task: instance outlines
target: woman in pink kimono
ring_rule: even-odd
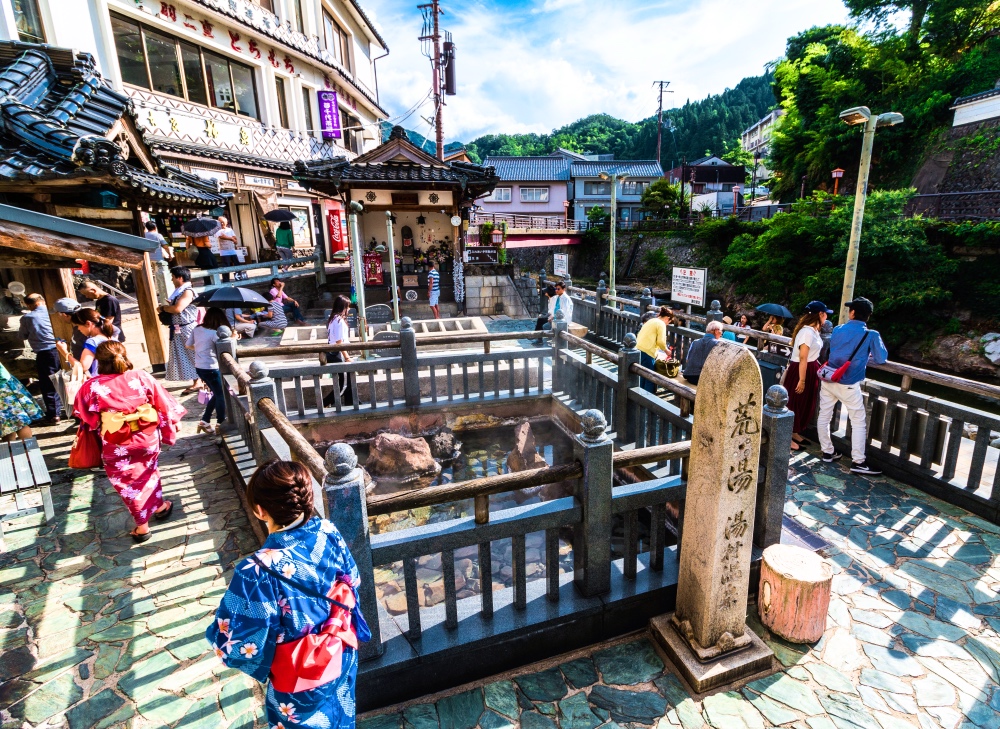
[[[164,501],[157,464],[161,443],[172,446],[176,441],[179,423],[186,411],[161,385],[146,372],[134,369],[127,357],[125,346],[119,342],[106,341],[97,348],[98,375],[85,382],[75,400],[74,413],[87,428],[100,434],[104,467],[110,482],[122,498],[134,519],[137,527],[130,533],[136,544],[150,539],[149,518],[164,520],[170,516],[173,506],[171,500]]]

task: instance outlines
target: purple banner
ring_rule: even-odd
[[[342,135],[337,92],[332,90],[322,90],[318,92],[318,100],[322,134],[323,139],[341,139]]]

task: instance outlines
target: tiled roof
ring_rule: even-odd
[[[473,199],[491,192],[499,181],[494,168],[460,161],[437,162],[410,142],[404,129],[398,126],[393,128],[388,141],[353,162],[346,159],[296,161],[294,177],[304,185],[325,193],[339,194],[343,187],[364,185],[385,188],[420,188],[453,189],[464,199]],[[381,161],[391,153],[392,157]]]
[[[290,173],[294,170],[294,163],[255,155],[239,153],[210,146],[170,139],[166,139],[154,137],[149,140],[150,146],[160,152],[188,155],[213,159],[250,167],[257,167]]]
[[[663,170],[659,163],[654,160],[639,160],[635,161],[620,160],[616,161],[580,161],[572,163],[571,172],[572,177],[597,177],[602,171],[611,174],[623,174],[630,177],[643,178],[657,178],[663,176]]]
[[[952,108],[983,99],[998,95],[1000,95],[1000,88],[996,88],[963,97],[956,98],[953,103]]]
[[[308,180],[313,179],[360,181],[423,182],[449,182],[456,183],[473,179],[489,179],[492,175],[492,171],[481,166],[468,163],[457,162],[445,163],[441,166],[433,166],[404,161],[393,160],[380,163],[352,163],[345,158],[331,160],[296,162],[295,178]]]
[[[0,42],[0,147],[0,179],[40,181],[70,177],[110,177],[110,185],[126,196],[153,198],[214,207],[225,201],[216,184],[188,178],[174,168],[160,164],[159,175],[140,170],[128,163],[121,147],[107,136],[123,116],[132,114],[131,102],[113,89],[102,79],[90,54],[16,42]]]
[[[484,161],[485,165],[494,167],[499,178],[504,181],[569,181],[571,161],[562,157],[545,157],[487,157]]]
[[[432,156],[436,156],[436,142],[410,129],[405,129],[406,136],[409,142],[423,151]],[[446,157],[454,153],[466,150],[465,146],[462,142],[453,141],[445,144],[444,149],[444,153]],[[395,125],[388,121],[381,121],[380,125],[381,139],[388,140]]]

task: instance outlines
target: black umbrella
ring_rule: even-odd
[[[197,306],[207,306],[223,308],[246,307],[265,307],[269,305],[268,300],[260,294],[250,289],[236,286],[219,287],[212,291],[203,292],[192,302]]]
[[[198,217],[185,223],[183,227],[183,232],[190,237],[201,237],[210,236],[221,230],[221,225],[216,219],[208,217]]]
[[[289,222],[297,220],[297,216],[289,210],[285,209],[275,209],[264,214],[265,219],[271,222]]]
[[[784,318],[793,318],[794,316],[789,309],[781,305],[772,303],[766,303],[756,307],[756,310],[769,315]]]

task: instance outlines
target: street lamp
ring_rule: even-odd
[[[350,212],[348,217],[349,229],[351,239],[352,259],[352,270],[354,278],[356,293],[356,302],[358,306],[358,332],[362,342],[368,342],[365,297],[365,290],[361,248],[362,244],[358,226],[358,214],[364,211],[363,205],[357,201],[351,201],[349,208]],[[362,356],[367,358],[367,352]]]
[[[839,185],[839,181],[843,176],[845,170],[838,168],[832,171],[832,177],[834,180],[834,189],[833,194],[835,197],[838,195]]]
[[[628,176],[624,174],[617,174],[606,172],[602,172],[598,174],[602,180],[611,182],[611,212],[610,235],[610,259],[609,263],[610,275],[610,283],[609,292],[611,296],[616,296],[616,253],[617,201],[617,184],[625,180]]]
[[[860,238],[867,192],[872,150],[876,128],[883,126],[891,126],[903,122],[904,116],[896,112],[888,112],[877,115],[873,115],[868,107],[860,106],[843,111],[839,116],[848,125],[864,124],[862,149],[859,175],[857,183],[849,245],[846,262],[839,323],[844,324],[849,318],[846,303],[853,300]]]

